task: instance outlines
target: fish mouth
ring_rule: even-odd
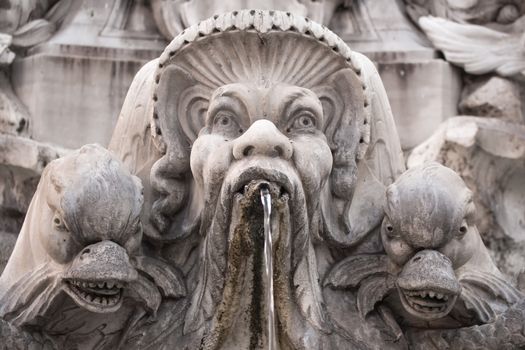
[[[435,320],[446,316],[453,308],[458,297],[458,294],[453,292],[439,289],[428,289],[414,290],[404,289],[398,286],[399,295],[403,306],[407,312],[416,317],[427,320]]]
[[[112,280],[102,281],[75,279],[67,279],[65,282],[65,291],[79,306],[96,313],[108,313],[117,311],[121,306],[122,304],[125,282]]]

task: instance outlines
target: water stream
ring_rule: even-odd
[[[273,280],[273,267],[271,223],[270,219],[271,215],[271,195],[267,186],[260,187],[261,200],[264,208],[264,251],[265,275],[264,277],[266,281],[266,304],[268,308],[268,330],[267,328],[268,336],[268,350],[277,350],[276,332],[275,325],[275,310],[274,303]]]

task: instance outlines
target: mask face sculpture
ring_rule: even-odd
[[[179,323],[171,333],[169,341],[180,346],[212,348],[266,348],[268,343],[267,326],[268,304],[263,298],[269,282],[263,279],[263,211],[259,193],[261,186],[268,186],[272,199],[273,281],[277,336],[280,345],[292,348],[317,348],[321,346],[357,346],[353,339],[337,342],[319,281],[331,258],[328,253],[318,253],[316,245],[325,240],[330,246],[351,247],[358,246],[381,221],[380,203],[384,195],[384,186],[402,169],[398,139],[384,129],[371,131],[378,124],[393,127],[382,86],[372,65],[366,58],[351,52],[339,38],[321,26],[303,18],[279,11],[235,11],[217,16],[187,29],[169,45],[158,61],[154,79],[151,119],[152,141],[160,152],[151,169],[152,199],[145,236],[164,245],[163,256],[186,273],[188,295],[181,319],[163,323]],[[368,220],[356,221],[349,214],[350,208],[369,212]],[[124,156],[130,147],[114,141],[113,149]],[[140,344],[163,343],[162,337],[146,336]],[[131,168],[141,169],[140,157],[131,155]],[[113,140],[126,140],[117,132],[130,127],[118,125]],[[392,161],[381,163],[379,154]],[[370,198],[362,202],[362,192]]]
[[[140,218],[142,206],[142,186],[139,179],[133,176],[107,151],[96,145],[88,145],[73,153],[50,163],[44,172],[13,253],[0,279],[0,311],[2,318],[16,326],[28,326],[58,335],[65,331],[67,338],[76,338],[65,330],[73,329],[75,324],[81,324],[79,334],[92,326],[95,337],[122,329],[132,308],[122,308],[128,298],[132,298],[135,307],[154,312],[160,301],[159,287],[147,280],[145,276],[156,282],[160,276],[152,270],[151,259],[138,256],[142,237]],[[89,320],[98,317],[93,315],[111,313],[113,320],[102,332]],[[71,346],[76,343],[66,343],[62,346]]]

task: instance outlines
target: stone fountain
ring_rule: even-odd
[[[92,144],[50,163],[44,172],[9,263],[0,278],[0,331],[7,348],[70,349],[365,349],[447,348],[481,344],[491,349],[524,345],[521,324],[524,318],[523,295],[506,281],[493,263],[472,219],[475,211],[471,193],[455,172],[433,162],[405,171],[404,160],[385,89],[371,60],[351,49],[325,26],[286,11],[240,10],[211,17],[180,32],[158,58],[148,63],[137,73],[126,98],[108,150]]]

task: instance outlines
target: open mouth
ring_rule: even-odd
[[[90,311],[100,313],[113,312],[119,309],[122,303],[122,297],[124,284],[122,282],[114,281],[88,281],[76,279],[68,279],[66,282],[66,286],[65,290],[73,299],[78,305]]]
[[[410,290],[398,288],[401,300],[404,307],[409,313],[417,317],[425,319],[437,319],[446,316],[452,309],[456,301],[458,295],[449,292],[430,290],[432,289],[424,290]]]
[[[243,196],[247,193],[249,188],[255,186],[258,188],[264,187],[268,188],[272,197],[275,198],[288,198],[292,192],[292,185],[288,177],[283,173],[255,168],[250,168],[245,171],[236,179],[232,185],[233,193],[242,195]]]

